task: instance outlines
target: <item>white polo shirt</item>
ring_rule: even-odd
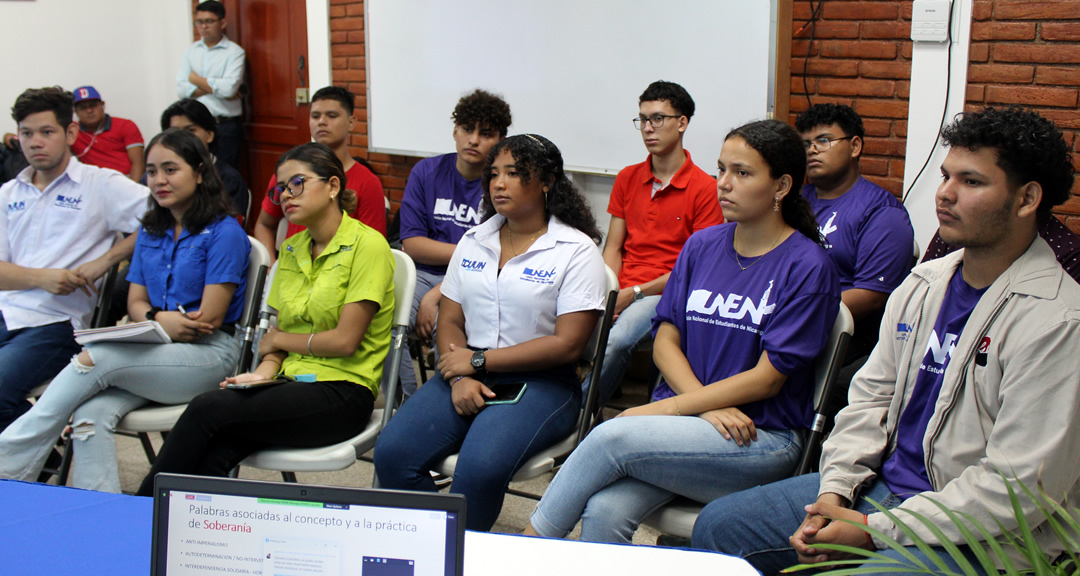
[[[33,167],[28,167],[0,188],[0,260],[29,268],[58,268],[71,269],[102,256],[112,245],[116,232],[133,233],[139,228],[139,218],[147,211],[149,190],[116,171],[83,164],[72,156],[65,172],[42,192],[32,184]],[[0,291],[0,309],[9,330],[38,326],[70,320],[76,329],[87,328],[96,298],[77,290],[65,296],[54,295],[42,289]]]
[[[600,251],[588,236],[553,217],[549,220],[547,232],[533,243],[527,251],[509,260],[499,274],[498,267],[501,251],[499,231],[506,218],[496,215],[487,221],[467,231],[456,247],[442,285],[442,295],[462,305],[465,318],[465,331],[469,347],[488,349],[509,347],[543,336],[554,335],[556,317],[576,311],[603,310],[605,271]]]

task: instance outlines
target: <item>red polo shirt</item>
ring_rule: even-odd
[[[723,221],[722,211],[717,199],[716,180],[692,163],[690,153],[686,151],[686,160],[667,186],[653,194],[654,184],[659,182],[653,175],[651,169],[651,155],[642,163],[626,167],[617,176],[610,198],[608,212],[613,216],[626,220],[627,234],[623,247],[622,267],[619,273],[620,289],[649,282],[671,271],[684,244],[691,234]]]
[[[356,192],[358,201],[356,210],[350,215],[356,219],[379,232],[385,237],[387,233],[387,217],[384,190],[377,176],[358,161],[346,173],[346,188]],[[262,211],[280,220],[284,215],[280,205],[275,205],[270,199],[271,190],[277,185],[276,175],[273,175],[269,183],[266,194],[262,203]],[[304,226],[288,223],[287,238],[305,229]]]
[[[135,123],[129,120],[106,115],[101,127],[94,133],[85,131],[80,123],[80,131],[75,144],[71,147],[73,154],[83,163],[116,170],[126,175],[131,171],[131,163],[127,150],[132,147],[144,145],[143,137]]]

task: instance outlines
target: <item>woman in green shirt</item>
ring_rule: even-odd
[[[168,437],[138,494],[151,495],[154,476],[161,471],[222,477],[253,451],[272,446],[311,447],[337,443],[359,433],[369,420],[380,381],[384,357],[389,347],[393,307],[393,257],[383,235],[346,215],[356,203],[355,192],[345,189],[344,167],[330,149],[319,143],[307,143],[288,152],[276,163],[279,186],[271,191],[273,201],[282,205],[287,220],[308,227],[283,244],[267,304],[278,310],[278,328],[269,330],[260,343],[261,362],[255,371],[227,379],[222,385],[270,379],[281,373],[301,381],[244,390],[224,389],[202,394],[193,400]]]

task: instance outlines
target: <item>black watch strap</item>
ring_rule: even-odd
[[[146,314],[146,320],[151,321],[155,320],[157,314],[163,311],[163,309],[159,307],[154,306],[149,309]]]
[[[486,372],[486,363],[485,350],[479,350],[474,352],[470,362],[475,371],[477,376],[483,376]]]

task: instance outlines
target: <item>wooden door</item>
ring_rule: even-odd
[[[231,13],[240,16],[236,20],[239,42],[247,53],[247,87],[245,105],[245,127],[248,155],[247,181],[252,193],[252,205],[246,222],[249,232],[257,218],[269,179],[273,173],[277,158],[292,147],[310,140],[308,121],[309,109],[307,101],[297,104],[297,89],[309,88],[305,0],[233,0],[225,2]]]

